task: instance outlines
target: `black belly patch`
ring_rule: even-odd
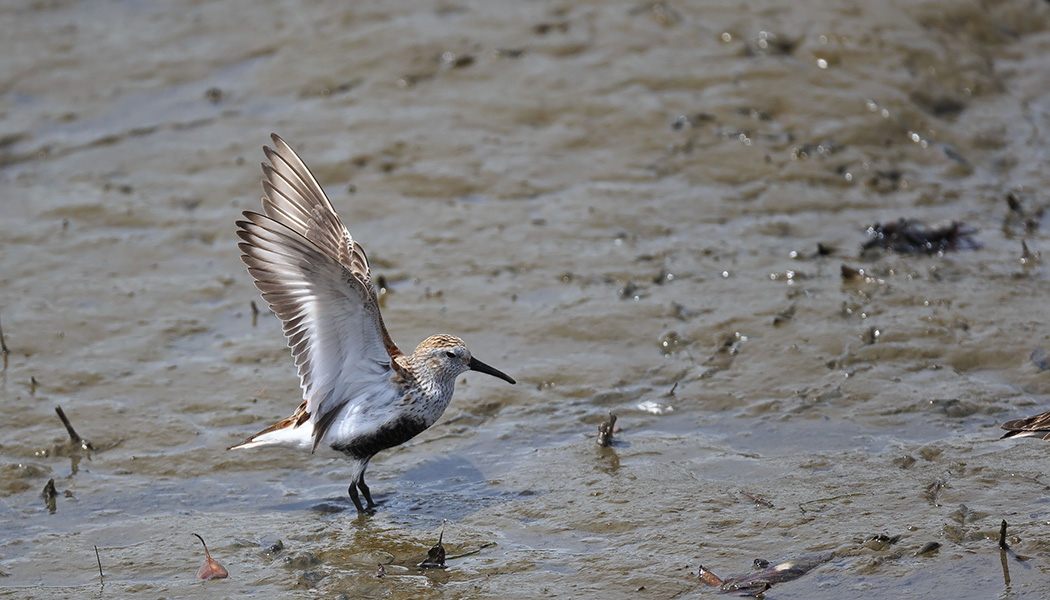
[[[368,459],[383,450],[397,446],[409,440],[428,428],[423,422],[411,419],[403,418],[365,435],[360,436],[346,443],[331,446],[334,450],[342,452],[355,459]]]

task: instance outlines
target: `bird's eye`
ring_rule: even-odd
[[[452,351],[446,351],[446,356],[450,358],[455,358],[456,356],[456,354]]]

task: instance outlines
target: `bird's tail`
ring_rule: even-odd
[[[239,443],[228,447],[227,450],[258,447],[259,446],[276,445],[311,448],[313,440],[312,427],[303,426],[309,422],[310,413],[306,409],[307,404],[304,400],[292,416],[281,420],[267,428]]]

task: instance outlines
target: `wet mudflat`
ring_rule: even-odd
[[[738,577],[758,558],[771,561],[832,554],[832,559],[765,592],[770,598],[1031,597],[1042,592],[1050,565],[1050,490],[1043,469],[1050,446],[1037,440],[998,441],[998,423],[1050,409],[1050,267],[1048,172],[1050,9],[1044,2],[794,4],[501,3],[234,3],[21,3],[0,8],[0,318],[8,351],[0,379],[0,597],[339,597],[364,598],[711,597],[719,593],[699,580],[698,567]],[[275,317],[250,309],[261,302],[237,256],[234,220],[258,204],[261,149],[275,130],[300,151],[388,285],[383,313],[403,349],[438,331],[462,336],[479,358],[517,378],[519,386],[468,374],[442,421],[404,447],[378,455],[368,472],[379,513],[358,519],[349,501],[342,464],[288,452],[225,452],[224,448],[291,412],[299,402],[297,380]],[[200,582],[202,551],[196,532],[230,577]],[[421,570],[444,522],[446,568]],[[59,404],[88,447],[73,442],[54,410]],[[610,412],[618,416],[609,446],[595,443]],[[1009,522],[1010,556],[997,546],[1003,519]]]

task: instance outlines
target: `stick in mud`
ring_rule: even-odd
[[[103,572],[101,562],[97,545],[95,545],[94,548],[98,565],[100,578],[100,585],[104,585],[103,576]]]
[[[1003,519],[1002,522],[1000,531],[999,542],[1001,566],[1004,579],[1004,586],[1009,587],[1011,582],[1008,561],[1008,556],[1012,554],[1006,541],[1007,522]]]
[[[56,405],[55,410],[69,434],[72,443],[76,444],[80,444],[83,440],[77,433],[61,407],[61,406]]]
[[[73,444],[85,450],[95,451],[95,448],[89,440],[84,439],[76,432],[68,418],[61,407],[62,406],[56,405],[56,412],[63,423],[70,437],[72,445]]]
[[[0,322],[0,354],[4,355],[5,357],[9,354],[9,350],[7,346],[4,338],[2,326],[2,322]]]
[[[252,317],[252,325],[253,327],[257,326],[258,317],[260,313],[259,309],[254,300],[250,300],[250,306]]]
[[[446,553],[442,543],[445,525],[447,521],[443,518],[438,543],[429,550],[427,558],[421,563],[418,566],[424,569],[435,568],[442,569],[446,568],[445,562],[446,558]]]

